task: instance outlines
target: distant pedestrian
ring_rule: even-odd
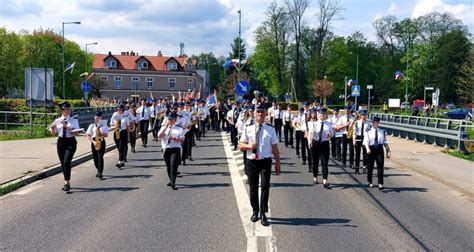
[[[61,117],[55,120],[50,128],[53,135],[58,135],[57,147],[57,151],[58,155],[60,161],[65,182],[62,190],[68,192],[71,188],[70,184],[71,172],[71,164],[72,160],[77,148],[77,142],[75,138],[78,134],[79,124],[78,120],[72,117],[71,116],[71,104],[67,101],[61,104],[60,103],[61,113]]]
[[[151,117],[151,113],[152,113],[146,104],[146,99],[142,98],[142,106],[140,106],[137,110],[139,124],[141,136],[142,146],[145,147],[147,146],[148,136],[149,125],[149,121]]]
[[[384,131],[378,127],[380,120],[377,116],[372,119],[372,127],[366,134],[363,141],[364,145],[367,150],[368,160],[368,171],[367,176],[370,189],[373,187],[372,180],[372,175],[374,167],[374,163],[376,163],[377,167],[378,183],[379,191],[384,189],[383,183],[384,185],[384,146],[386,151],[386,157],[389,158],[391,157],[391,153],[390,148],[386,140]]]

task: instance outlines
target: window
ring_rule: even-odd
[[[149,77],[148,76],[146,80],[148,89],[152,89],[153,85],[153,78]]]
[[[116,61],[114,60],[107,60],[106,62],[106,66],[109,68],[116,68]]]
[[[138,69],[148,69],[148,62],[146,61],[142,61],[138,62]]]
[[[193,88],[193,80],[191,79],[187,79],[188,89],[188,90],[192,90]]]
[[[176,83],[176,79],[174,78],[169,78],[168,80],[169,84],[169,88],[170,90],[174,90],[175,88]]]
[[[167,68],[170,70],[176,70],[177,68],[177,63],[175,62],[171,62],[167,63]]]
[[[121,89],[122,79],[123,78],[119,76],[115,76],[117,77],[114,77],[115,88],[117,89]]]
[[[101,85],[106,85],[107,81],[108,81],[108,77],[106,76],[101,76],[100,79]]]
[[[190,62],[188,65],[188,70],[192,70],[193,68],[193,66]]]
[[[139,88],[139,84],[140,80],[139,77],[132,77],[132,89],[134,90],[138,90]]]

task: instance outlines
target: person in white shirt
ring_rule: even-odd
[[[275,169],[276,175],[280,175],[280,159],[278,145],[278,141],[275,130],[270,124],[265,123],[266,109],[263,104],[259,104],[256,109],[256,115],[255,124],[247,125],[245,128],[240,140],[240,150],[246,151],[247,163],[247,169],[250,197],[250,201],[253,211],[250,221],[257,222],[260,217],[261,224],[265,226],[270,225],[265,214],[268,212],[268,204],[270,189],[270,182],[272,159],[272,154],[275,159]],[[259,180],[261,178],[261,195],[260,202],[258,196]]]
[[[184,139],[183,129],[175,125],[178,117],[177,113],[169,113],[167,122],[165,126],[160,128],[160,130],[158,134],[158,138],[162,139],[162,147],[164,150],[164,158],[167,168],[167,172],[170,182],[166,185],[171,187],[173,190],[177,190],[175,185],[178,172],[178,168],[180,161],[180,153],[182,146],[181,144]]]
[[[283,112],[281,109],[280,105],[277,105],[275,109],[273,110],[273,114],[274,126],[280,143],[281,142],[282,142],[281,138],[281,134],[283,123]]]
[[[183,118],[185,118],[186,122],[183,126],[183,130],[185,131],[185,138],[182,145],[183,150],[182,151],[182,156],[181,158],[183,162],[183,166],[187,165],[186,164],[186,159],[193,161],[192,156],[192,144],[195,127],[192,120],[193,115],[192,114],[191,108],[191,104],[188,100],[184,105],[186,106],[180,111]]]
[[[331,123],[327,121],[327,109],[323,107],[319,112],[319,120],[315,121],[308,122],[308,140],[311,151],[312,161],[313,180],[314,184],[318,184],[318,179],[317,179],[319,162],[321,159],[321,164],[323,179],[323,185],[325,188],[329,188],[329,183],[327,182],[328,176],[329,147],[329,142],[331,138],[334,133]],[[317,109],[314,109],[311,114],[312,118],[317,114]]]
[[[124,164],[126,157],[126,152],[128,148],[128,144],[129,118],[124,115],[125,105],[119,105],[116,112],[112,115],[111,119],[110,124],[114,131],[113,135],[116,146],[119,153],[119,159],[116,165],[120,170],[125,164]]]
[[[352,142],[347,136],[349,125],[353,122],[353,118],[351,118],[351,110],[352,110],[351,106],[346,106],[344,110],[344,115],[340,116],[336,123],[333,127],[335,128],[336,142],[336,148],[337,158],[338,156],[340,161],[342,158],[342,164],[343,168],[346,168],[347,157],[347,153],[349,149],[349,157],[350,155],[349,162],[352,169],[354,157],[354,152]],[[342,154],[341,151],[341,144],[342,146]]]
[[[337,154],[337,150],[339,149],[340,151],[340,146],[338,148],[337,145],[339,143],[340,144],[340,140],[338,143],[337,139],[336,138],[337,133],[335,130],[334,134],[335,133],[332,137],[330,141],[331,145],[331,152],[332,158],[336,160],[341,160],[340,154],[339,152],[339,157]],[[330,121],[334,129],[337,124],[339,120],[340,116],[339,112],[339,108],[336,108],[335,107],[333,116],[328,119],[329,123]]]
[[[157,135],[159,127],[157,121],[155,124],[155,121],[159,119],[157,116],[157,115],[159,111],[160,107],[156,98],[154,98],[150,107],[149,106],[150,116],[150,123],[152,132],[153,140],[153,141],[157,141]]]
[[[61,117],[54,121],[50,128],[52,135],[58,135],[57,147],[57,151],[58,155],[60,161],[65,182],[62,190],[68,192],[71,188],[70,184],[71,170],[71,162],[76,151],[77,147],[77,142],[75,138],[79,132],[74,130],[79,129],[79,125],[78,120],[71,117],[71,104],[66,101],[59,105],[61,109]]]
[[[370,122],[366,121],[367,119],[367,115],[368,111],[364,109],[359,111],[359,119],[355,121],[354,128],[353,139],[353,143],[355,150],[355,174],[360,174],[360,167],[361,151],[362,151],[363,168],[364,174],[367,166],[367,152],[363,144],[363,140],[366,133],[371,127]]]
[[[302,143],[302,152],[301,150],[302,158],[302,165],[306,165],[306,160],[308,160],[308,171],[311,171],[312,167],[312,163],[311,154],[308,144],[307,133],[307,124],[310,118],[310,111],[309,102],[304,102],[304,107],[303,105],[304,110],[301,116],[301,128],[303,132],[303,136],[304,141]]]
[[[292,122],[294,118],[294,116],[292,112],[291,107],[290,105],[287,105],[287,110],[283,113],[284,133],[285,145],[286,147],[291,146],[291,148],[294,148],[293,143],[293,131]]]
[[[151,112],[147,106],[146,103],[146,99],[142,98],[142,104],[137,110],[138,118],[140,125],[140,130],[141,136],[142,146],[146,148],[148,137],[149,119],[150,121]]]
[[[268,109],[268,113],[267,113],[270,120],[270,124],[274,125],[274,121],[273,112],[276,108],[277,110],[277,106],[276,102],[272,102],[272,106]]]
[[[231,109],[227,114],[227,119],[229,123],[230,131],[231,142],[234,146],[234,150],[237,150],[238,142],[237,134],[238,132],[236,126],[238,118],[240,114],[240,102],[237,101],[232,107],[232,111]]]
[[[292,126],[295,130],[296,150],[297,157],[300,158],[300,146],[303,146],[304,137],[304,133],[302,129],[302,121],[304,118],[303,116],[304,108],[300,108],[299,113],[300,111],[299,115],[295,116],[292,121]],[[306,123],[304,122],[303,122],[304,124]]]
[[[98,111],[94,118],[94,123],[90,124],[86,132],[86,137],[91,143],[91,147],[94,164],[97,170],[96,178],[102,179],[103,177],[104,160],[103,155],[104,157],[106,143],[105,138],[107,137],[109,132],[106,121],[102,122],[102,112]]]
[[[384,146],[386,151],[386,156],[388,159],[391,157],[391,153],[390,148],[385,137],[384,131],[378,127],[380,120],[377,116],[372,119],[372,128],[368,131],[366,133],[364,137],[363,144],[367,150],[368,160],[368,169],[367,176],[369,185],[369,189],[373,187],[372,180],[372,175],[375,162],[377,166],[378,183],[379,191],[384,189],[383,182],[384,184]]]
[[[135,103],[131,103],[131,108],[129,112],[129,124],[130,122],[129,128],[130,126],[129,135],[129,140],[131,148],[131,152],[134,153],[137,151],[135,150],[136,144],[136,139],[138,135],[139,125],[137,110]]]

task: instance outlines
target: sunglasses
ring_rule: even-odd
[[[267,111],[263,109],[264,110],[256,110],[257,113],[263,113]]]

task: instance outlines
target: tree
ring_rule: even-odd
[[[23,42],[19,36],[13,32],[9,32],[4,28],[0,28],[0,97],[7,95],[9,91],[16,90],[23,90],[24,84],[23,78],[24,68],[22,61],[23,56],[24,52],[24,47]]]
[[[320,102],[324,105],[326,105],[327,97],[332,95],[334,91],[334,86],[332,82],[327,81],[327,78],[322,79],[324,80],[315,80],[314,83],[314,94],[316,97],[320,97]]]
[[[297,93],[295,95],[305,96],[306,90],[302,88],[301,83],[300,73],[301,63],[301,51],[300,47],[301,43],[301,35],[303,24],[302,25],[303,16],[306,10],[309,6],[310,2],[309,0],[287,0],[285,1],[288,13],[291,18],[290,19],[292,23],[292,30],[294,37],[295,48],[294,49],[294,69],[295,69],[294,73],[295,87]]]
[[[455,78],[456,88],[456,93],[465,103],[474,101],[474,60],[471,56],[467,61],[458,68],[459,75]]]

